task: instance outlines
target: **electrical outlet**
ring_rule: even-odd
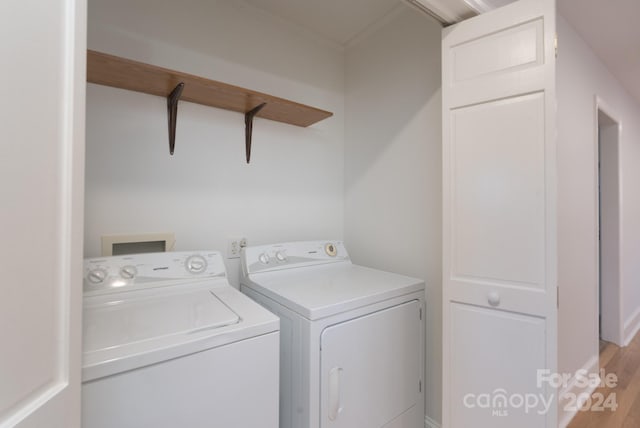
[[[232,259],[240,257],[240,252],[241,248],[246,247],[247,243],[247,238],[227,238],[227,259]]]

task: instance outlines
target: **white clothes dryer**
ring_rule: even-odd
[[[343,243],[338,241],[315,241],[279,244],[245,248],[242,254],[242,269],[241,290],[279,316],[281,321],[280,386],[280,428],[418,428],[424,425],[423,369],[424,365],[424,329],[423,324],[424,284],[422,280],[352,264]]]
[[[219,428],[278,427],[278,377],[279,319],[228,284],[222,256],[215,251],[199,251],[132,255],[86,259],[84,265],[82,428],[138,428],[143,427],[166,428],[186,427],[195,428]]]

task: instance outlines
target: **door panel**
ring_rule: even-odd
[[[2,127],[2,141],[0,193],[3,198],[2,220],[4,241],[0,251],[3,297],[0,301],[0,336],[3,342],[0,357],[0,426],[71,428],[80,426],[80,380],[81,281],[83,213],[84,116],[86,5],[84,0],[2,1],[0,8],[0,57],[4,59],[2,69],[4,83],[0,88]]]
[[[453,277],[463,281],[482,281],[521,287],[539,288],[544,286],[544,180],[539,178],[544,177],[544,96],[540,92],[532,95],[523,96],[452,110],[452,129],[451,150],[453,163],[452,204],[452,229],[454,248],[451,271]]]
[[[556,409],[554,404],[540,415],[537,411],[522,413],[517,408],[497,409],[493,406],[469,408],[462,399],[469,394],[490,394],[506,390],[509,395],[539,394],[555,403],[554,390],[535,383],[539,369],[556,370],[557,302],[556,262],[555,89],[555,0],[521,0],[506,6],[462,22],[443,31],[443,414],[443,426],[447,428],[475,426],[510,427],[556,427]]]
[[[321,336],[321,428],[346,428],[360,427],[379,428],[387,426],[406,428],[417,426],[423,418],[423,411],[411,411],[416,407],[422,409],[423,396],[420,391],[422,367],[422,331],[419,313],[420,304],[417,300],[325,328]]]
[[[545,366],[545,319],[461,304],[453,304],[450,328],[451,353],[462,358],[456,358],[455,370],[451,374],[451,397],[454,403],[463,403],[452,412],[451,427],[530,428],[539,428],[545,425],[544,405],[539,398],[540,391],[536,385],[538,368]],[[517,401],[521,396],[529,401],[533,409],[528,409],[524,406],[516,407],[520,402],[514,401],[514,405],[500,401],[503,396]],[[487,332],[478,333],[479,325]]]
[[[454,86],[471,79],[497,77],[501,74],[532,68],[543,64],[544,59],[543,42],[543,19],[538,19],[531,22],[524,23],[453,46],[451,50],[452,56],[452,82]]]
[[[512,4],[464,21],[443,30],[443,95],[446,90],[447,105],[452,108],[484,102],[490,99],[499,99],[521,94],[536,92],[546,87],[549,80],[555,78],[555,0],[541,0],[538,5],[534,0],[520,0]]]

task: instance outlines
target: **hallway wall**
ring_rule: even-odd
[[[622,316],[625,340],[629,341],[640,326],[640,264],[637,260],[640,249],[640,193],[637,189],[640,175],[640,105],[609,72],[601,61],[561,15],[558,20],[559,55],[557,62],[559,200],[558,240],[560,301],[559,306],[559,372],[573,373],[582,368],[597,372],[598,344],[598,304],[597,201],[596,196],[597,174],[596,156],[597,152],[595,129],[596,125],[595,96],[600,97],[614,110],[622,125],[619,160],[620,169],[621,233],[622,241],[620,249],[621,267]]]

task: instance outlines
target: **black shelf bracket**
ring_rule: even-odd
[[[249,165],[251,153],[252,135],[253,120],[255,116],[267,103],[262,103],[251,110],[245,113],[245,135],[246,157],[246,161]]]
[[[167,97],[168,118],[169,136],[169,147],[170,155],[174,155],[175,142],[178,102],[180,98],[184,88],[184,83],[180,82]]]

